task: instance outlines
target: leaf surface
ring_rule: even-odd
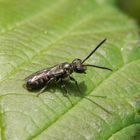
[[[0,138],[3,140],[42,140],[46,139],[51,140],[57,139],[58,140],[110,140],[126,140],[135,138],[140,128],[140,116],[139,112],[140,108],[140,53],[138,29],[134,21],[121,13],[117,8],[110,5],[107,1],[91,0],[41,0],[38,2],[31,0],[18,1],[2,0],[0,3],[0,113]],[[40,69],[49,67],[66,61],[70,62],[75,58],[85,58],[89,52],[106,37],[107,41],[86,63],[112,68],[113,72],[103,70],[94,68],[88,68],[87,74],[72,74],[78,82],[82,93],[79,93],[74,83],[66,79],[66,85],[70,100],[63,96],[64,91],[60,88],[60,84],[54,84],[47,90],[37,98],[35,92],[29,92],[23,88],[24,78]]]

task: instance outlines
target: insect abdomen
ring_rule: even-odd
[[[41,77],[35,80],[34,79],[36,78],[32,77],[34,78],[28,80],[26,84],[26,87],[29,91],[38,90],[44,87],[44,86],[47,82],[49,79],[46,75],[45,77]]]

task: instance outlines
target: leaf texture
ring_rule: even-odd
[[[138,29],[134,21],[120,12],[117,8],[112,6],[105,0],[48,0],[32,1],[2,0],[0,3],[0,113],[0,138],[4,140],[74,140],[124,140],[133,139],[140,131],[140,116],[139,112],[140,108],[140,53]],[[89,68],[86,74],[72,74],[77,80],[82,91],[80,94],[74,83],[66,79],[66,84],[70,100],[62,95],[64,91],[60,89],[60,84],[54,84],[47,90],[37,98],[36,93],[30,92],[23,88],[24,78],[40,69],[49,67],[66,61],[70,62],[75,58],[85,58],[90,51],[106,37],[107,41],[86,63],[112,68],[113,72],[97,69]]]

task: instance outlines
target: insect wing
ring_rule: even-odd
[[[46,68],[48,69],[44,69],[36,72],[30,75],[23,80],[27,81],[34,78],[35,77],[39,77],[47,74],[48,72],[51,68]]]

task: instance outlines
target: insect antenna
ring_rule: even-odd
[[[103,69],[112,71],[112,69],[105,67],[99,66],[88,64],[82,66],[86,66],[93,67]]]
[[[82,65],[95,51],[108,39],[105,38],[104,40],[100,42],[92,52],[82,61]],[[105,67],[93,65],[89,64],[86,64],[82,66],[86,66],[93,67],[103,69],[112,71],[112,69]]]
[[[100,42],[92,52],[82,61],[82,65],[95,51],[108,39],[105,38],[104,40]]]

